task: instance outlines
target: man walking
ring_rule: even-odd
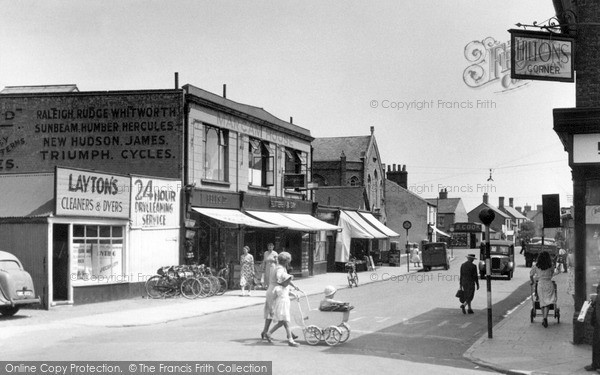
[[[464,315],[467,313],[472,314],[474,313],[471,307],[471,303],[474,297],[475,289],[475,285],[478,291],[479,286],[477,266],[473,264],[474,260],[476,258],[474,254],[467,254],[467,260],[461,265],[460,272],[460,278],[459,280],[461,289],[463,290],[464,296],[464,302],[459,305]],[[466,312],[465,308],[465,303],[469,309]]]

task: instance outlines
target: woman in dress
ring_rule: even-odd
[[[277,322],[266,335],[266,339],[271,343],[271,336],[276,330],[282,326],[284,327],[288,341],[288,345],[294,347],[300,346],[297,342],[295,342],[289,326],[290,318],[290,299],[289,288],[294,285],[292,283],[293,276],[288,274],[282,274],[283,278],[279,280],[277,288],[275,286],[273,293],[275,294],[276,298],[273,311],[273,320]]]
[[[548,252],[544,251],[538,255],[536,263],[532,268],[530,272],[530,282],[532,286],[537,279],[537,292],[539,303],[543,316],[543,320],[542,324],[545,328],[548,326],[547,319],[550,304],[556,304],[557,300],[555,285],[552,278],[559,273],[558,269],[553,266],[552,260]]]
[[[284,279],[288,276],[287,267],[291,261],[291,255],[286,252],[281,252],[276,259],[276,265],[272,268],[269,277],[268,275],[269,285],[266,294],[266,298],[264,308],[264,317],[265,321],[264,328],[261,334],[261,339],[268,339],[267,335],[274,315],[274,307],[276,299],[276,295],[274,289],[279,285],[278,282]],[[267,274],[265,272],[265,278],[267,278]],[[294,288],[293,284],[291,284]]]
[[[243,246],[243,253],[240,259],[241,271],[240,278],[241,296],[250,296],[250,292],[254,281],[254,260],[253,255],[249,254],[250,248],[247,246]],[[248,290],[246,294],[246,286]]]
[[[278,253],[274,251],[274,243],[268,243],[267,248],[268,250],[264,252],[262,265],[263,279],[264,287],[269,287],[271,282],[270,277],[271,272],[275,269],[277,265],[277,261]]]

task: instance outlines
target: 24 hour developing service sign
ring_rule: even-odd
[[[131,216],[132,228],[179,228],[181,182],[176,180],[168,180],[162,179],[132,176],[131,183]]]

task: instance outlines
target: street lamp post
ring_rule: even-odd
[[[491,270],[490,247],[490,230],[489,226],[493,221],[495,217],[495,214],[493,210],[489,208],[483,208],[479,214],[479,218],[486,227],[486,236],[485,259],[486,270],[487,288],[487,295],[488,317],[488,338],[493,338],[492,327],[492,305],[491,282]]]
[[[409,272],[409,229],[411,228],[412,224],[410,221],[407,220],[403,222],[403,227],[406,231],[406,247],[405,251],[407,256],[406,255],[407,268],[407,272]]]
[[[453,240],[454,226],[450,226],[449,230],[451,235],[450,239],[451,257],[454,258],[453,251]]]

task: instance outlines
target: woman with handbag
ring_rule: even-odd
[[[460,307],[464,315],[467,313],[472,314],[474,313],[471,307],[471,303],[474,297],[475,287],[479,290],[479,285],[477,267],[473,263],[476,258],[474,254],[467,254],[467,260],[461,265],[460,272],[460,288],[463,293],[463,298]],[[468,310],[465,310],[465,304],[467,308],[468,306]]]

